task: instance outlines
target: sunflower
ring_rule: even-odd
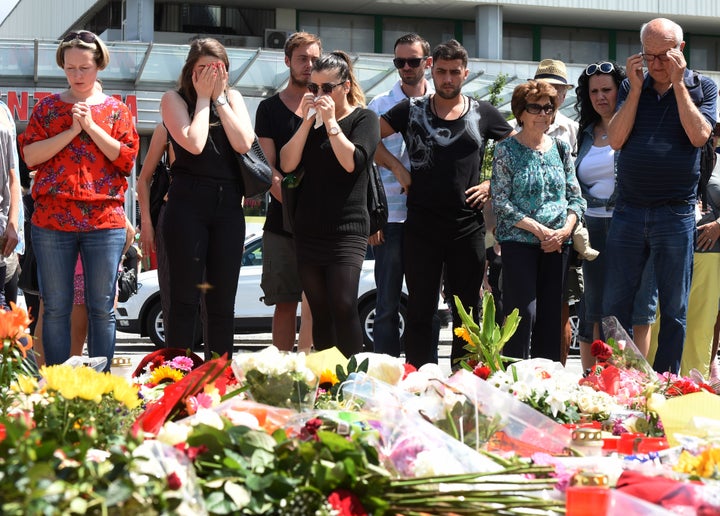
[[[185,375],[183,371],[178,370],[166,365],[156,367],[152,372],[149,382],[156,385],[164,382],[173,383],[182,379]]]
[[[321,372],[319,383],[320,388],[326,389],[326,390],[338,383],[339,380],[336,374],[329,369],[326,369]]]
[[[470,335],[467,329],[463,326],[464,327],[459,327],[454,329],[454,332],[456,336],[461,338],[466,342],[470,344],[472,344],[472,340]]]

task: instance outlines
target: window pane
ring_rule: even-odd
[[[639,37],[639,30],[637,31],[617,31],[616,36],[616,61],[624,67],[628,56],[641,52],[641,45]]]
[[[718,58],[720,50],[720,38],[707,36],[691,36],[689,42],[688,47],[690,51],[689,64],[693,69],[704,70],[716,70],[720,69],[718,65],[720,61]]]
[[[582,28],[544,27],[542,31],[541,42],[541,59],[549,58],[560,60],[566,63],[591,63],[608,56],[608,35],[607,31]]]
[[[533,40],[532,29],[527,26],[505,24],[503,27],[503,59],[508,60],[522,60],[529,61],[533,60]]]
[[[374,18],[370,16],[338,15],[326,13],[316,13],[300,12],[298,17],[299,21],[299,30],[315,34],[321,38],[324,50],[329,51],[337,49],[355,53],[364,52],[374,52]]]
[[[407,18],[383,18],[383,34],[382,53],[393,53],[395,41],[400,37],[408,33],[416,33],[420,35],[430,43],[431,49],[440,43],[446,41],[455,37],[454,30],[454,23],[450,21],[438,20],[431,20]]]

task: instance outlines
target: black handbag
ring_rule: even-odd
[[[157,228],[160,211],[164,203],[170,184],[170,169],[167,163],[167,154],[157,165],[152,177],[149,193],[149,205],[152,227]]]
[[[244,195],[246,199],[263,195],[269,190],[272,183],[272,171],[256,136],[251,147],[245,154],[237,153],[236,154],[244,187]]]
[[[367,205],[370,221],[370,236],[384,228],[388,220],[388,203],[384,187],[377,167],[373,162],[368,171],[369,175],[367,199]]]

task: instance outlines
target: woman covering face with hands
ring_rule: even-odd
[[[207,38],[193,41],[176,90],[168,91],[161,100],[161,112],[175,155],[164,218],[159,230],[163,232],[168,259],[170,314],[164,314],[166,344],[175,347],[185,347],[191,344],[200,295],[205,298],[204,338],[207,358],[213,353],[232,355],[233,345],[234,300],[241,262],[245,232],[243,201],[244,190],[235,154],[247,152],[254,139],[254,133],[241,93],[228,88],[228,57],[225,49],[217,40]]]
[[[364,108],[364,98],[353,72],[349,57],[345,53],[337,51],[317,59],[313,67],[308,92],[303,99],[303,122],[291,140],[280,151],[280,166],[286,174],[302,167],[305,173],[299,187],[294,226],[295,240],[300,278],[313,315],[313,341],[317,350],[337,346],[347,357],[362,350],[362,336],[357,307],[357,296],[359,277],[366,250],[370,226],[367,205],[368,175],[380,137],[377,114]]]

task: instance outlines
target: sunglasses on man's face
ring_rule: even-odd
[[[548,115],[552,114],[555,110],[555,108],[552,104],[548,104],[542,105],[535,103],[531,103],[526,105],[525,110],[529,113],[535,115],[539,114],[541,111]]]
[[[406,64],[412,68],[416,68],[420,66],[422,62],[427,58],[423,57],[421,58],[394,58],[393,61],[394,66],[398,69],[404,68]]]
[[[63,38],[62,43],[66,43],[78,39],[85,43],[91,44],[96,42],[96,36],[91,32],[86,31],[84,32],[70,32]]]
[[[320,85],[313,83],[309,83],[307,86],[308,89],[312,94],[317,95],[320,90],[322,90],[323,94],[329,94],[338,86],[344,83],[346,81],[342,81],[337,83],[323,83]]]

